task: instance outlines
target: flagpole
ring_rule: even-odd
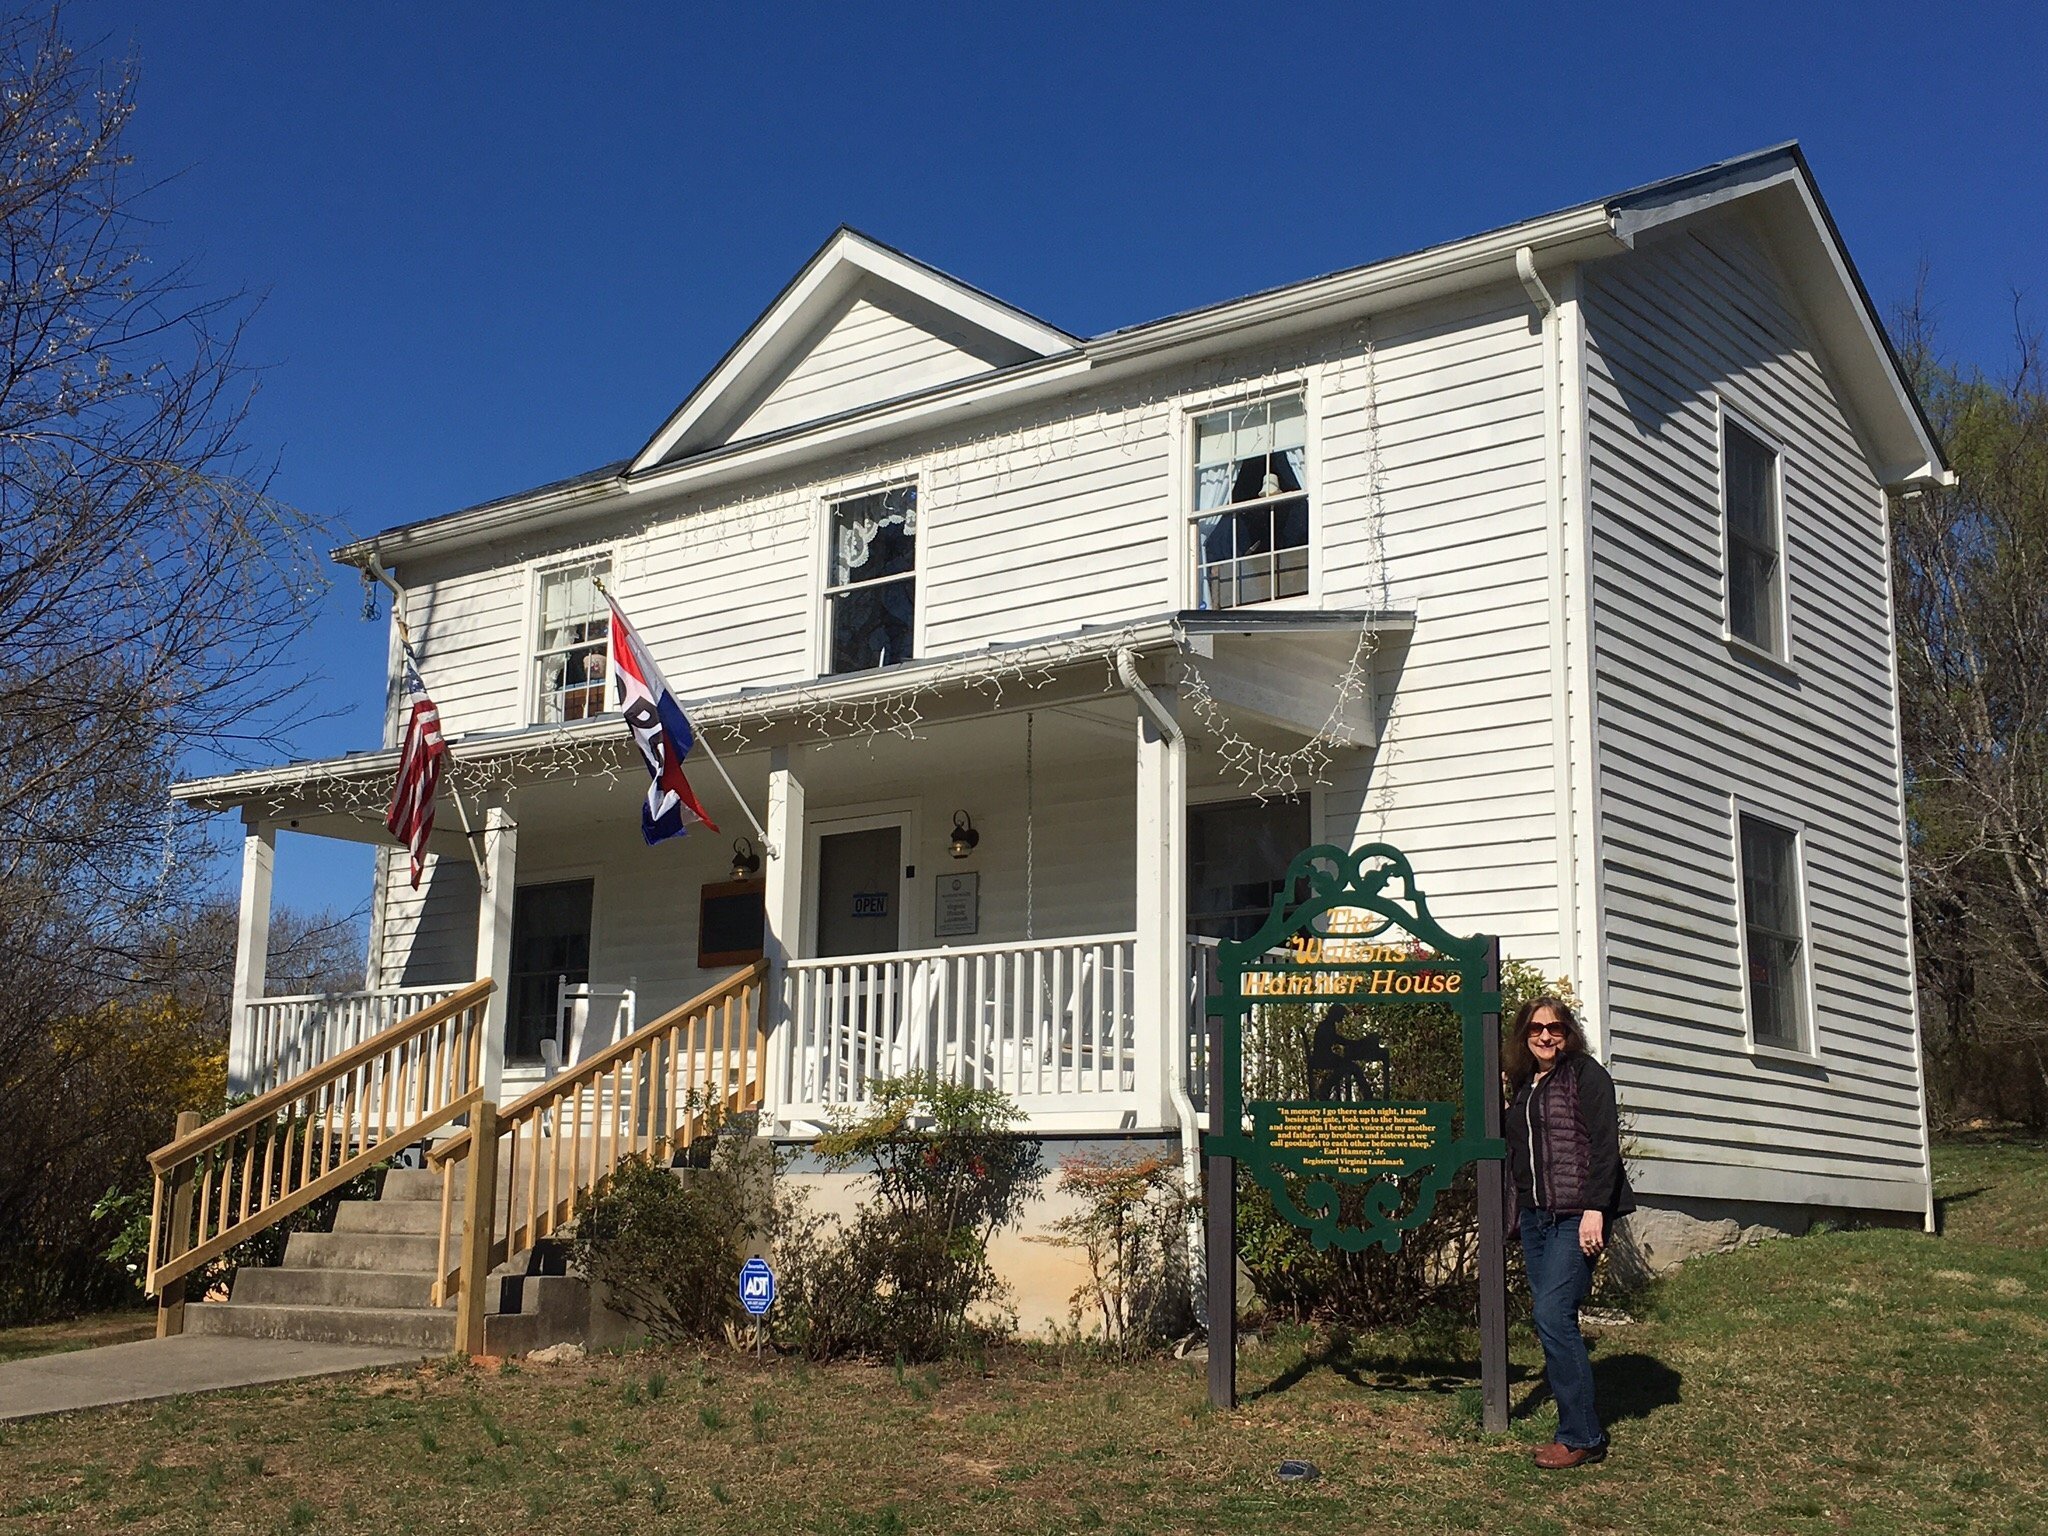
[[[464,840],[479,875],[480,889],[489,891],[489,875],[477,835],[473,828],[452,771],[447,777],[446,786],[464,830]],[[403,612],[404,593],[372,556],[372,567],[375,575],[394,594],[393,617],[398,630],[406,663],[424,680],[410,637],[410,631]],[[443,743],[452,769],[462,765],[451,748]]]
[[[778,857],[778,853],[761,824],[738,790],[734,782],[711,746],[707,735],[700,731],[697,738],[705,753],[761,840],[762,850],[768,857]]]

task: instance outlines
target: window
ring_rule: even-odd
[[[545,571],[540,575],[536,705],[536,719],[543,723],[570,721],[602,713],[609,657],[609,608],[596,583],[610,573],[608,560],[595,560]]]
[[[1308,594],[1310,506],[1306,493],[1306,410],[1301,396],[1255,402],[1198,418],[1195,424],[1195,504],[1193,512],[1197,608],[1222,609]]]
[[[1283,889],[1289,861],[1310,842],[1310,811],[1306,800],[1237,801],[1188,807],[1188,928],[1193,935],[1242,940],[1256,933],[1269,916],[1273,900]]]
[[[1759,438],[1724,418],[1722,431],[1729,631],[1737,638],[1776,656],[1784,656],[1783,611],[1783,570],[1777,453]]]
[[[1738,813],[1744,964],[1751,1033],[1754,1043],[1797,1051],[1805,1048],[1805,948],[1797,834],[1744,813]]]
[[[572,985],[589,982],[594,882],[587,879],[515,887],[513,907],[513,931],[507,991],[507,1060],[538,1061],[541,1039],[555,1034],[559,983],[564,976]]]
[[[829,515],[825,624],[828,648],[826,670],[831,673],[852,672],[909,661],[913,653],[917,493],[914,483],[833,502]]]

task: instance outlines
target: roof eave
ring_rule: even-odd
[[[1318,633],[1372,631],[1400,635],[1414,628],[1413,610],[1301,610],[1271,612],[1182,610],[1100,625],[837,677],[813,678],[682,701],[700,732],[742,717],[758,722],[764,704],[772,710],[786,703],[791,715],[820,706],[830,708],[897,693],[939,676],[964,682],[1055,646],[1072,647],[1072,661],[1093,661],[1121,649],[1150,652],[1176,647],[1186,635]],[[398,769],[399,749],[388,748],[179,782],[168,791],[176,801],[209,809],[232,809],[314,776],[361,778],[388,776]],[[619,717],[606,715],[564,724],[470,733],[448,739],[455,759],[512,755],[578,740],[616,735]]]

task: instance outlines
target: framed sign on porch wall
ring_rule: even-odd
[[[937,875],[934,909],[934,935],[939,938],[975,936],[978,932],[978,872]]]
[[[706,883],[701,887],[698,929],[698,968],[707,969],[750,964],[763,958],[765,939],[765,880],[758,878]]]

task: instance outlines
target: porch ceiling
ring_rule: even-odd
[[[1159,663],[1177,654],[1224,707],[1277,734],[1313,735],[1332,716],[1332,683],[1356,652],[1362,631],[1397,639],[1413,630],[1413,612],[1356,610],[1183,612],[839,677],[818,678],[685,702],[692,721],[746,785],[764,748],[869,738],[908,742],[930,729],[1029,710],[1055,710],[1076,732],[1129,738],[1130,716],[1114,666],[1120,651],[1137,652],[1148,679],[1175,688],[1185,680]],[[382,820],[399,753],[388,748],[185,782],[172,786],[172,797],[197,809],[242,811],[245,818],[352,841],[389,844]],[[564,791],[593,776],[613,786],[641,784],[637,762],[615,716],[602,716],[566,724],[472,733],[450,740],[451,780],[470,805],[497,791]],[[1364,704],[1337,701],[1355,741],[1367,746],[1375,739],[1368,694]],[[434,851],[456,853],[465,847],[459,822],[442,818]]]

